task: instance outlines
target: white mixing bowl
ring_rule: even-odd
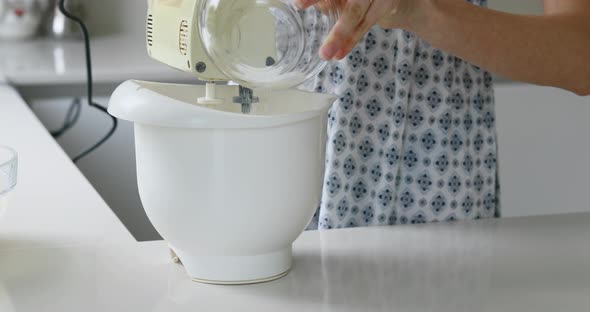
[[[240,105],[232,103],[232,97],[238,94],[237,86],[218,86],[217,95],[225,100],[225,104],[209,108],[196,105],[196,100],[205,93],[205,86],[179,85],[129,81],[119,87],[112,96],[108,112],[117,117],[135,123],[138,183],[141,199],[148,216],[157,230],[177,254],[191,277],[198,281],[225,284],[251,283],[275,279],[286,274],[291,266],[291,244],[302,232],[310,220],[320,201],[323,177],[327,111],[335,99],[331,96],[300,91],[284,91],[257,93],[261,102],[253,105],[251,115],[240,114]]]

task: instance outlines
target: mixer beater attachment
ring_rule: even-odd
[[[239,88],[239,96],[237,96],[233,98],[233,102],[236,103],[241,104],[242,112],[244,114],[249,114],[251,111],[251,106],[253,103],[257,103],[259,102],[259,98],[253,95],[253,90],[249,88],[240,85]]]

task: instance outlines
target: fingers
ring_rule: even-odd
[[[353,36],[336,52],[332,58],[336,60],[341,60],[349,54],[369,30],[371,27],[371,25],[367,23],[362,23],[357,29]]]
[[[351,52],[358,43],[365,35],[369,31],[372,26],[376,24],[380,17],[385,11],[388,7],[387,3],[380,1],[374,1],[366,15],[361,23],[354,31],[351,35],[349,40],[336,52],[333,58],[339,60],[343,58]]]
[[[365,22],[365,18],[371,6],[371,1],[367,0],[349,0],[345,6],[343,12],[338,21],[325,41],[323,46],[320,50],[320,57],[325,60],[330,60],[334,58],[339,51],[351,45],[354,47],[355,42],[353,42],[357,36],[358,32],[362,31],[362,28],[366,28]],[[371,25],[375,22],[374,20]]]

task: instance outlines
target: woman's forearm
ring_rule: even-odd
[[[574,14],[559,14],[548,16],[520,16],[477,7],[464,1],[454,0],[414,0],[421,13],[410,20],[407,28],[431,44],[454,55],[506,78],[538,84],[559,87],[584,95],[590,94],[590,17],[578,17]]]

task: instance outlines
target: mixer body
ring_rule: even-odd
[[[153,59],[193,75],[197,79],[205,81],[227,81],[229,77],[222,73],[206,51],[201,38],[198,25],[204,0],[148,0],[148,9],[146,23],[146,46],[148,54]],[[251,15],[247,22],[249,26],[248,31],[239,32],[235,37],[236,45],[240,47],[241,57],[252,65],[265,67],[269,59],[277,59],[277,45],[273,36],[265,36],[275,23],[273,19],[264,14]],[[236,21],[227,21],[228,25]]]
[[[322,0],[322,11],[313,6],[305,10],[298,9],[294,4],[294,0],[274,0],[270,1],[248,0],[148,0],[148,9],[146,23],[146,46],[148,54],[152,59],[188,73],[205,82],[222,81],[233,81],[245,87],[253,89],[287,89],[296,87],[320,73],[327,63],[319,58],[319,49],[337,20],[339,13],[336,6],[331,5],[333,0]]]
[[[303,232],[319,203],[322,189],[327,112],[334,100],[332,96],[296,91],[263,92],[258,94],[259,101],[248,115],[242,114],[239,105],[232,103],[232,98],[238,91],[237,86],[218,86],[217,94],[226,104],[207,107],[196,104],[196,99],[206,91],[204,86],[178,85],[128,81],[115,90],[109,105],[109,112],[118,118],[134,122],[139,194],[148,216],[159,233],[172,247],[193,279],[205,282],[224,284],[252,283],[277,278],[287,273],[291,266],[291,243]]]

